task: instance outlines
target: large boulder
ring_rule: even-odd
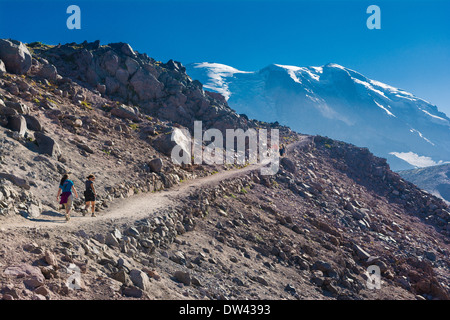
[[[115,93],[119,90],[120,86],[120,84],[118,80],[112,77],[106,77],[105,82],[106,89],[106,93],[111,95]]]
[[[14,109],[9,107],[3,106],[2,106],[0,102],[0,116],[9,116],[16,115],[19,113]]]
[[[26,180],[12,174],[11,174],[4,172],[0,172],[0,177],[1,179],[5,179],[10,181],[14,184],[18,186],[27,190],[31,189],[29,184]]]
[[[138,62],[136,60],[129,57],[127,57],[126,61],[125,59],[125,64],[128,72],[131,76],[132,75],[137,71],[139,70],[140,66]]]
[[[27,47],[23,43],[19,41],[13,40],[0,39],[0,58],[4,63],[7,71],[11,73],[18,74],[26,74],[31,67],[32,63],[32,57]]]
[[[283,158],[285,157],[281,158],[280,162],[283,167],[290,172],[295,174],[297,170],[295,163],[290,159],[288,158]]]
[[[47,154],[52,157],[57,159],[61,156],[61,152],[58,143],[52,138],[40,132],[36,132],[35,135],[36,142],[38,143],[40,153]]]
[[[35,116],[29,115],[25,115],[27,126],[28,129],[34,131],[42,131],[43,129],[41,122]]]
[[[116,78],[121,84],[126,85],[127,85],[129,76],[129,74],[127,70],[120,68],[116,71]]]
[[[161,158],[154,158],[156,159],[152,159],[148,164],[151,171],[157,173],[161,172],[163,166],[163,162]]]
[[[54,81],[57,80],[57,70],[55,66],[51,64],[47,64],[43,65],[38,74],[41,77],[50,80]]]
[[[119,57],[112,51],[108,51],[103,55],[102,59],[103,59],[102,63],[105,70],[112,76],[114,76],[119,66]]]
[[[134,51],[130,45],[126,43],[121,47],[121,52],[127,56],[135,57],[134,56],[136,55]]]
[[[147,274],[140,270],[134,269],[132,271],[131,269],[129,276],[134,285],[139,288],[147,292],[150,288],[150,281],[147,275]]]
[[[8,117],[8,126],[7,124],[8,129],[18,132],[21,136],[24,136],[26,132],[27,128],[26,120],[23,116],[19,115],[13,115]]]
[[[10,101],[6,101],[5,103],[6,107],[7,107],[11,108],[15,110],[20,114],[27,114],[29,111],[29,107],[23,103]]]
[[[125,119],[129,119],[133,121],[135,121],[139,120],[139,118],[133,108],[125,105],[121,105],[121,106],[114,108],[111,110],[111,114],[119,118]]]
[[[190,275],[189,272],[177,271],[174,274],[174,278],[178,281],[182,283],[187,286],[189,286],[190,285],[192,280]]]
[[[12,277],[21,278],[35,279],[41,282],[45,282],[45,278],[44,276],[39,268],[40,267],[30,265],[25,263],[20,264],[8,267],[4,270],[3,274],[6,276]]]
[[[164,96],[163,88],[163,84],[158,81],[153,75],[146,70],[140,68],[134,75],[130,80],[130,84],[133,88],[138,96],[140,100],[152,100],[160,98]]]
[[[175,128],[173,132],[168,133],[159,135],[154,141],[153,139],[152,145],[155,149],[164,154],[171,157],[173,148],[178,145],[184,150],[188,151],[188,153],[191,153],[191,142],[190,135],[186,134],[189,132]]]

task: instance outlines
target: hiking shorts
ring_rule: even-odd
[[[67,208],[68,207],[71,208],[73,203],[73,194],[70,192],[63,192],[61,195],[60,205],[61,204],[65,204]]]
[[[96,198],[94,193],[93,192],[85,191],[84,194],[85,198],[85,202],[91,202],[96,201]]]

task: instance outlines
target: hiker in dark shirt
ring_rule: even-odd
[[[92,217],[95,217],[95,207],[96,195],[96,191],[94,186],[95,176],[91,174],[87,177],[85,182],[86,190],[84,191],[85,201],[85,209],[83,213],[83,216],[85,216],[87,212],[89,207],[91,208]]]
[[[284,144],[281,144],[280,146],[279,153],[280,151],[280,156],[282,157],[284,156],[286,152],[286,148]]]

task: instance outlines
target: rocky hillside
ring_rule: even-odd
[[[239,127],[244,128],[248,127],[246,117],[241,117],[228,107],[225,101],[221,99],[214,99],[219,96],[203,91],[201,82],[193,81],[186,73],[186,69],[178,62],[171,60],[166,63],[162,63],[147,56],[134,51],[128,44],[116,43],[103,46],[98,41],[93,43],[71,44],[52,46],[47,46],[40,43],[33,43],[29,46],[36,58],[31,71],[56,81],[59,75],[79,83],[95,92],[110,97],[119,102],[136,107],[142,112],[162,120],[172,121],[187,127],[191,127],[195,119],[202,119],[206,128],[212,127],[220,129]]]
[[[204,128],[211,126],[219,129],[267,125],[238,115],[222,100],[215,99],[216,95],[203,91],[200,83],[192,81],[186,74],[183,65],[173,61],[163,64],[132,50],[130,46],[124,43],[101,46],[97,43],[71,44],[60,46],[47,46],[40,43],[24,44],[15,41],[1,40],[2,78],[0,82],[0,124],[4,129],[0,131],[3,168],[0,176],[4,181],[5,194],[9,194],[13,186],[18,186],[37,196],[22,208],[12,207],[13,199],[3,205],[3,213],[23,211],[34,216],[55,206],[53,196],[49,191],[54,189],[61,174],[71,171],[77,184],[82,185],[86,174],[95,173],[103,183],[100,188],[104,195],[105,202],[114,198],[129,196],[139,192],[150,192],[169,187],[180,181],[207,174],[221,168],[192,166],[174,167],[169,158],[172,145],[170,139],[173,128],[192,127],[194,119],[202,119]],[[290,129],[279,127],[285,134],[290,135]]]
[[[418,299],[448,299],[450,286],[449,263],[450,210],[443,201],[419,189],[390,170],[385,160],[375,157],[366,149],[321,137],[304,136],[277,125],[249,120],[231,110],[220,95],[208,93],[187,75],[182,65],[173,61],[163,64],[133,50],[126,43],[101,46],[98,42],[49,46],[38,43],[25,45],[16,41],[0,40],[0,291],[2,299]],[[219,128],[255,126],[279,128],[282,140],[289,144],[287,157],[282,158],[279,172],[273,176],[261,176],[258,166],[174,166],[167,157],[164,143],[175,127],[191,127],[194,120],[203,120],[205,124]],[[82,192],[85,175],[95,173],[100,196],[97,218],[83,217],[81,200],[76,200],[73,219],[67,224],[55,201],[59,177],[70,171],[76,186]],[[382,273],[381,290],[369,290],[366,285],[368,265],[378,265]],[[80,270],[80,281],[73,277],[73,270]]]

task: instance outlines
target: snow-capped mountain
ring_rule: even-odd
[[[432,194],[445,200],[450,205],[450,164],[445,164],[443,165],[409,170],[403,171],[398,172],[402,178],[409,181],[413,183],[424,190],[426,190]]]
[[[407,92],[368,78],[354,71],[336,64],[330,64],[320,67],[299,67],[274,64],[255,72],[247,72],[217,63],[195,63],[187,66],[187,72],[192,78],[203,83],[205,90],[221,93],[228,101],[229,105],[239,113],[243,113],[251,118],[271,122],[277,121],[301,133],[317,134],[352,143],[358,146],[367,147],[376,155],[387,158],[393,170],[397,170],[436,165],[450,161],[450,119],[435,106]]]

